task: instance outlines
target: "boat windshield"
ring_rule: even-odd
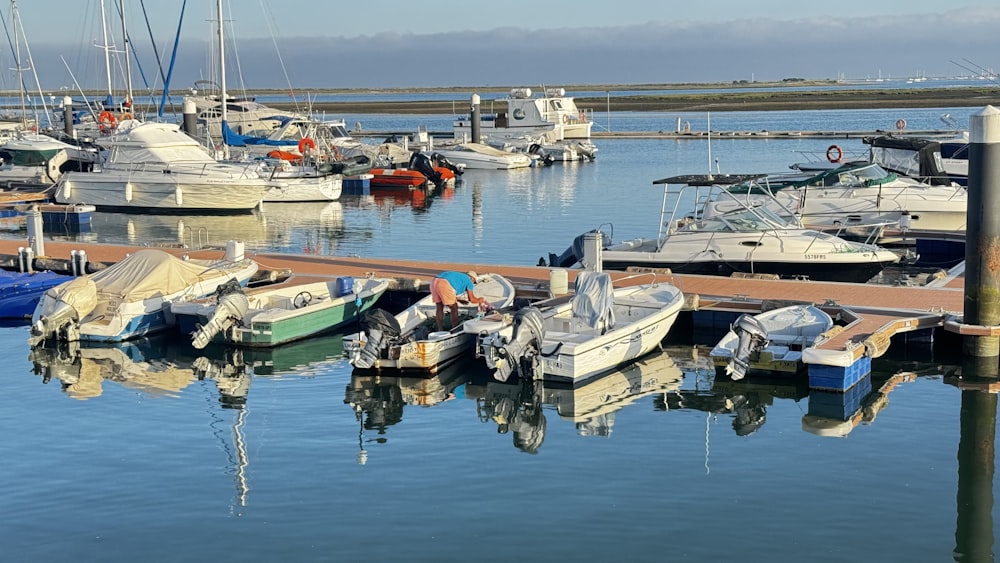
[[[838,183],[844,186],[866,186],[885,182],[890,180],[892,175],[879,165],[875,164],[869,165],[844,171],[838,173]]]
[[[737,209],[684,225],[680,230],[722,232],[722,231],[747,232],[770,230],[786,226],[786,222],[773,212],[761,207],[753,209]]]

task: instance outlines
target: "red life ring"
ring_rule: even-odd
[[[826,157],[830,163],[837,163],[841,162],[843,156],[843,152],[841,148],[837,145],[832,145],[828,147],[826,153]]]
[[[895,124],[898,131],[899,130],[904,130],[906,127],[906,121],[903,119],[898,119]]]
[[[569,116],[564,114],[562,117],[562,122],[563,124],[567,124],[569,121]]]
[[[111,129],[114,129],[117,120],[112,112],[105,110],[100,113],[98,119],[99,124],[99,128],[102,132],[106,132]]]
[[[299,152],[304,154],[307,146],[312,150],[316,150],[316,144],[314,140],[310,138],[306,137],[299,140],[297,147]]]

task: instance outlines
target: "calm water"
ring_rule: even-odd
[[[948,349],[901,349],[877,361],[872,377],[853,394],[812,393],[793,382],[716,383],[707,360],[691,344],[712,340],[678,324],[666,352],[574,391],[493,384],[475,363],[456,366],[431,379],[374,378],[352,373],[337,334],[262,352],[195,351],[174,334],[123,346],[29,356],[26,326],[0,327],[0,354],[8,358],[0,401],[5,463],[0,464],[0,558],[6,561],[303,561],[720,560],[736,556],[749,561],[948,561],[958,549],[968,562],[996,560],[995,396],[960,390],[947,382],[960,360]],[[511,172],[469,172],[455,189],[421,198],[347,197],[328,205],[270,205],[263,214],[224,218],[97,215],[91,233],[62,239],[108,242],[215,244],[242,237],[251,249],[528,265],[549,251],[561,251],[578,233],[611,221],[617,238],[652,234],[657,226],[661,192],[650,183],[657,178],[716,167],[724,172],[777,171],[804,157],[799,151],[823,151],[830,141],[716,139],[709,149],[705,140],[602,140],[597,162]],[[797,112],[711,115],[713,129],[838,129],[869,128],[873,122],[936,120],[940,110],[890,112]],[[613,123],[633,119],[645,131],[665,116],[612,115]],[[375,130],[396,128],[389,117],[353,116]],[[419,115],[397,119],[404,130],[426,123]],[[891,388],[888,404],[877,409],[878,390]]]

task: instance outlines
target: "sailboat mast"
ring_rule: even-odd
[[[126,96],[124,104],[127,110],[131,111],[133,96],[133,92],[131,74],[131,66],[129,52],[130,47],[126,24],[124,0],[119,0],[119,7],[121,18],[121,23],[123,36],[126,86]]]
[[[101,20],[102,25],[103,41],[102,47],[104,51],[107,91],[106,105],[110,106],[113,99],[113,91],[111,73],[110,48],[108,41],[105,6],[104,0],[100,0]]]
[[[225,52],[224,30],[223,11],[222,0],[217,0],[218,33],[219,45],[219,59],[221,108],[220,112],[223,130],[228,126],[226,79]],[[228,159],[229,155],[229,151],[227,143],[223,140],[222,145],[224,158]]]
[[[18,21],[16,1],[11,0],[11,9],[12,27],[14,31],[15,53],[15,62],[18,80],[18,86],[20,94],[20,102],[22,127],[27,127],[27,117],[26,108],[25,91],[22,74],[22,69],[20,51],[20,43],[18,31]]]

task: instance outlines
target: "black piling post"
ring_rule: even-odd
[[[480,143],[481,138],[480,127],[480,118],[481,114],[480,107],[480,97],[477,93],[472,95],[471,120],[471,141],[475,143]]]
[[[990,105],[970,117],[969,171],[967,216],[964,321],[965,325],[1000,326],[1000,110]],[[964,335],[963,340],[963,354],[975,357],[1000,357],[1000,336],[986,335]]]
[[[64,129],[65,134],[70,138],[75,138],[74,127],[74,121],[73,102],[70,96],[63,97]]]

